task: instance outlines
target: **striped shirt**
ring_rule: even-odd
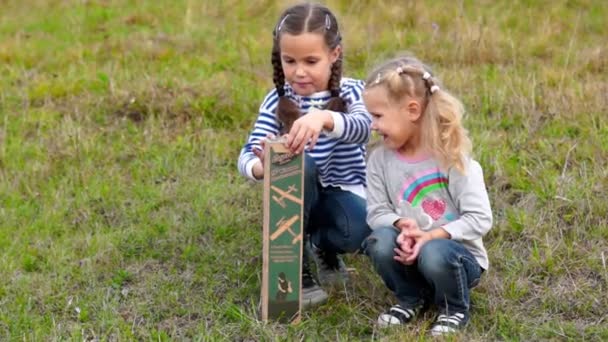
[[[365,157],[366,149],[365,144],[369,141],[370,133],[371,117],[364,106],[362,95],[364,85],[362,81],[343,77],[341,81],[341,90],[340,95],[346,105],[347,113],[332,112],[334,123],[333,132],[322,131],[313,150],[306,151],[316,162],[320,181],[323,186],[336,186],[363,196],[366,182]],[[268,93],[260,107],[259,114],[247,142],[242,149],[238,161],[238,168],[240,173],[246,177],[255,180],[252,173],[253,166],[259,159],[253,152],[254,148],[261,149],[260,140],[265,138],[268,134],[279,135],[281,125],[275,113],[278,102],[278,95],[275,88]],[[330,91],[325,91],[316,93],[309,96],[298,96],[290,86],[285,84],[285,95],[296,103],[301,111],[302,115],[306,114],[311,107],[324,108],[330,98]]]

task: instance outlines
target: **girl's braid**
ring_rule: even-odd
[[[326,107],[326,109],[339,112],[345,112],[345,105],[344,101],[340,96],[340,89],[341,91],[340,83],[342,76],[342,54],[341,52],[338,58],[333,64],[331,68],[331,74],[328,85],[331,94],[331,98]]]
[[[271,56],[271,61],[273,68],[273,81],[279,97],[281,97],[285,95],[284,85],[285,81],[284,73],[282,67],[280,57],[280,53],[278,47],[278,42],[275,40]]]
[[[293,123],[300,115],[299,109],[295,103],[285,96],[285,77],[281,62],[279,44],[279,37],[280,25],[275,31],[271,56],[271,61],[273,68],[273,81],[279,98],[276,111],[278,120],[281,124],[280,133],[283,134],[289,132]],[[282,24],[287,16],[281,21]]]

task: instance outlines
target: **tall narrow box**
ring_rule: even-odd
[[[261,302],[261,312],[262,320],[272,320],[285,323],[299,321],[301,308],[301,271],[303,247],[303,215],[304,193],[304,158],[302,154],[294,155],[285,148],[281,139],[266,141],[264,161],[264,193],[263,262]]]

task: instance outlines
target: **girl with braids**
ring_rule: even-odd
[[[326,285],[339,281],[347,280],[348,274],[340,254],[357,252],[371,231],[365,221],[366,210],[365,197],[365,147],[370,135],[371,118],[362,101],[363,81],[342,77],[342,39],[336,18],[326,7],[318,4],[304,3],[289,8],[280,16],[273,33],[272,57],[274,89],[268,93],[261,105],[259,115],[252,131],[239,156],[238,167],[241,174],[253,180],[263,179],[263,151],[265,139],[284,134],[287,147],[294,153],[304,153],[305,161],[304,215],[305,245],[302,272],[303,303],[305,307],[323,303],[327,300],[327,294],[318,284]],[[316,263],[318,278],[312,273],[309,263],[312,257]]]
[[[488,268],[488,258],[482,239],[492,226],[492,214],[481,167],[470,155],[470,141],[462,124],[463,106],[456,98],[442,88],[426,66],[413,57],[402,57],[384,63],[369,76],[363,98],[373,119],[371,127],[383,137],[383,144],[371,154],[367,168],[367,221],[373,231],[363,244],[364,251],[387,286],[396,296],[398,303],[379,316],[378,324],[382,326],[401,325],[412,321],[430,301],[438,307],[439,314],[431,329],[433,335],[452,333],[464,327],[469,319],[469,290],[478,284],[482,273]]]

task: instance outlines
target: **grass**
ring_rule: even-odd
[[[304,314],[303,323],[293,327],[257,321],[261,260],[261,188],[238,176],[235,163],[263,96],[272,85],[269,60],[271,28],[284,5],[273,1],[134,1],[102,0],[80,1],[5,0],[0,3],[0,278],[0,340],[423,340],[432,315],[405,329],[382,331],[373,326],[378,313],[393,300],[362,255],[346,258],[359,272],[345,288],[332,289],[329,304]],[[339,16],[344,36],[347,75],[363,78],[372,66],[395,51],[410,50],[433,67],[447,85],[468,107],[467,123],[490,193],[497,222],[485,240],[493,266],[473,295],[475,305],[471,326],[457,340],[608,340],[608,266],[608,91],[607,8],[602,1],[522,1],[354,2],[337,0],[326,2]]]

